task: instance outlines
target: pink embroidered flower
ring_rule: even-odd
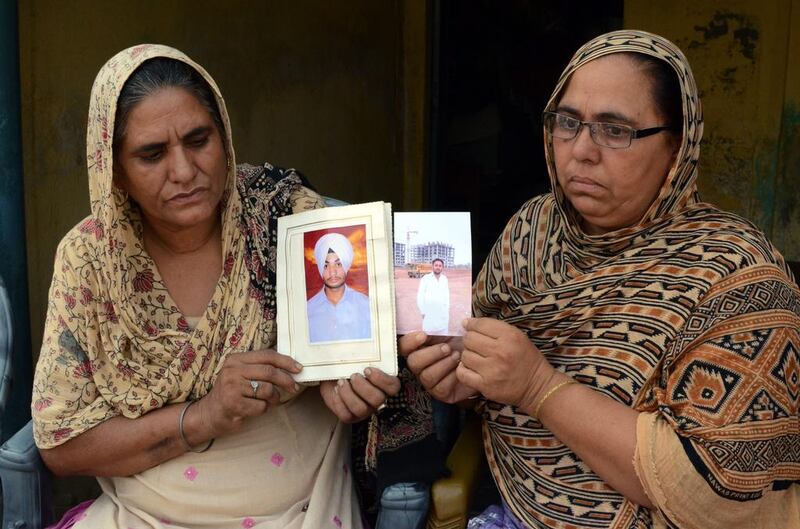
[[[232,253],[228,252],[224,263],[223,276],[226,278],[230,277],[231,272],[234,264],[234,258]]]
[[[103,171],[104,165],[104,159],[102,150],[98,149],[97,149],[94,154],[93,159],[95,163],[97,168],[99,171]]]
[[[133,287],[136,292],[150,292],[153,287],[154,277],[153,273],[150,269],[146,269],[137,273],[133,280]]]
[[[73,378],[83,378],[90,379],[92,378],[93,370],[92,365],[90,360],[85,360],[76,367],[73,372]]]
[[[247,517],[242,520],[241,525],[244,529],[250,529],[256,525],[256,523],[254,519],[250,517]]]
[[[196,353],[191,345],[187,343],[187,344],[183,349],[180,356],[181,363],[181,367],[183,371],[187,371],[193,363],[196,357]]]
[[[198,472],[196,468],[192,466],[188,466],[183,473],[184,477],[190,481],[194,481],[197,477],[198,476]]]
[[[150,323],[145,324],[145,330],[148,335],[151,336],[155,336],[159,333],[156,327]]]
[[[109,301],[104,303],[104,314],[109,321],[113,323],[118,323],[118,317],[117,317],[113,303]]]
[[[93,295],[93,294],[90,289],[87,288],[82,286],[80,289],[81,295],[81,302],[84,306],[94,300]]]
[[[243,335],[243,329],[241,325],[238,325],[233,334],[231,335],[229,340],[230,344],[233,348],[237,347]]]
[[[83,233],[92,233],[99,222],[93,218],[88,218],[79,226],[79,230]]]
[[[160,518],[159,521],[164,525],[172,525],[172,521],[166,518]]]
[[[49,407],[52,403],[52,399],[48,397],[46,398],[37,399],[34,404],[34,407],[37,412],[45,409]]]
[[[83,233],[93,233],[98,241],[103,238],[104,234],[104,230],[102,222],[94,218],[90,218],[85,221],[79,226],[79,230]]]
[[[131,49],[131,58],[135,58],[146,50],[151,46],[147,44],[142,44],[144,45],[139,45]]]
[[[188,323],[185,318],[181,316],[178,320],[177,325],[179,331],[184,332],[189,332],[190,330]]]
[[[53,435],[54,437],[54,441],[58,442],[59,441],[68,437],[70,434],[72,430],[71,428],[62,428],[56,430]]]
[[[117,370],[126,378],[129,379],[135,375],[135,371],[128,365],[121,362],[116,365]]]
[[[276,452],[271,456],[270,461],[271,463],[277,467],[281,467],[285,460],[285,457],[281,454]]]
[[[334,516],[332,521],[337,528],[341,529],[342,527],[342,522],[341,520],[338,516]]]
[[[64,293],[64,298],[66,305],[68,309],[72,309],[74,308],[76,304],[76,300],[74,296],[70,295],[71,294]]]

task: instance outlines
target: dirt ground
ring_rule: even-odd
[[[395,273],[395,282],[397,317],[397,333],[402,334],[421,329],[422,319],[416,303],[417,292],[421,278],[409,278],[407,272],[404,268],[396,268]],[[450,313],[448,335],[463,335],[461,321],[471,314],[471,272],[467,270],[445,270],[444,274],[448,279],[450,294]]]

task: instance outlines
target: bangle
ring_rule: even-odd
[[[574,379],[568,379],[557,384],[550,389],[545,394],[539,401],[533,411],[533,415],[532,415],[535,419],[539,420],[539,414],[544,403],[549,398],[556,392],[562,388],[568,385],[573,384],[578,384]]]
[[[186,450],[190,452],[198,453],[202,453],[210,449],[216,439],[212,438],[210,441],[204,448],[198,450],[193,448],[189,443],[186,437],[184,429],[184,418],[189,407],[197,401],[192,400],[188,400],[181,411],[179,418],[179,434]]]

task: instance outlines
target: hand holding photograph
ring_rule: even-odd
[[[391,205],[383,202],[320,209],[280,218],[278,224],[277,304],[278,308],[278,351],[292,357],[305,367],[295,378],[301,382],[345,378],[368,367],[375,367],[396,376],[397,368],[394,308],[394,291],[391,255]]]

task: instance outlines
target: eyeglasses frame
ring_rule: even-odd
[[[551,111],[545,111],[542,115],[542,123],[545,123],[548,116],[556,117],[560,116],[572,119],[580,124],[573,137],[567,138],[558,138],[560,139],[571,140],[576,138],[580,133],[584,126],[588,126],[592,141],[598,146],[613,149],[624,149],[630,147],[633,140],[650,136],[666,130],[675,130],[675,126],[659,126],[640,129],[636,129],[628,125],[621,123],[606,122],[584,121],[569,115]],[[630,140],[627,146],[615,147],[599,143],[595,138],[594,133],[595,127],[599,125],[612,125],[626,128],[631,131]],[[552,130],[547,132],[552,135]]]

